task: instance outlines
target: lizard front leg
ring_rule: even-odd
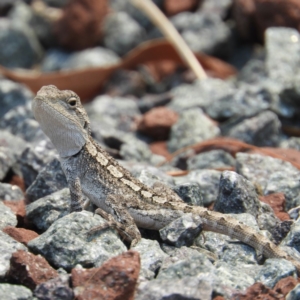
[[[119,204],[122,203],[126,203],[125,197],[121,195],[108,195],[105,201],[106,205],[111,208],[111,214],[110,214],[99,208],[95,212],[104,218],[108,222],[105,224],[94,228],[89,232],[91,233],[108,228],[112,228],[116,229],[123,238],[131,243],[131,247],[135,246],[141,238],[141,235],[136,225],[134,220],[127,210],[125,206]]]

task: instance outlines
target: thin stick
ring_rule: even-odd
[[[163,33],[167,39],[171,42],[178,52],[181,57],[186,63],[194,72],[199,80],[207,78],[207,75],[191,50],[173,25],[154,3],[150,0],[131,0],[132,4],[144,12],[152,21]]]

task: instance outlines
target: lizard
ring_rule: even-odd
[[[71,195],[70,212],[82,211],[86,204],[83,200],[83,194],[98,207],[95,211],[107,221],[106,225],[117,229],[123,237],[133,245],[137,244],[141,237],[138,227],[149,229],[159,230],[184,214],[191,213],[201,217],[203,229],[224,234],[237,239],[251,246],[256,249],[267,258],[283,258],[289,260],[296,268],[300,275],[300,263],[278,246],[261,234],[230,216],[198,206],[193,206],[186,203],[170,188],[160,184],[148,187],[134,177],[111,156],[92,138],[89,119],[81,103],[79,96],[71,90],[59,90],[53,85],[41,87],[32,103],[32,108],[35,119],[39,122],[41,128],[50,139],[58,152],[62,168],[66,176]]]

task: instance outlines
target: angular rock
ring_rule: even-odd
[[[40,172],[33,183],[30,185],[26,191],[26,197],[28,201],[32,202],[43,197],[51,194],[66,187],[67,187],[67,181],[64,173],[61,167],[60,162],[56,159],[54,159],[46,165]]]
[[[12,210],[1,202],[0,203],[0,230],[1,230],[8,226],[14,226],[14,228],[17,224],[17,219],[15,215]]]
[[[33,66],[39,60],[42,55],[42,48],[33,32],[29,26],[22,22],[14,22],[6,18],[1,18],[0,23],[0,44],[3,45],[0,50],[0,64],[6,67],[11,68],[29,68]]]
[[[144,283],[140,285],[135,298],[137,300],[157,300],[170,299],[201,300],[212,300],[212,287],[208,279],[200,278],[194,278],[186,277],[188,278],[175,279],[171,281],[169,279],[165,280],[153,280]]]
[[[188,183],[177,184],[174,188],[174,190],[179,196],[183,201],[191,205],[194,205],[203,206],[203,201],[201,193],[202,191],[201,186],[196,182],[186,182]]]
[[[43,152],[44,149],[50,150],[53,149],[53,145],[50,143],[50,139],[43,133],[38,122],[33,118],[33,115],[30,102],[21,106],[17,106],[11,109],[5,114],[0,123],[0,127],[8,131],[14,135],[26,141],[31,143],[41,155],[46,156],[50,154],[46,153]],[[17,150],[21,153],[29,146],[23,141],[23,142]],[[34,97],[30,94],[30,100]],[[37,148],[39,145],[42,149]],[[17,142],[17,140],[13,142]]]
[[[5,233],[1,231],[0,232],[0,277],[1,279],[5,278],[6,275],[9,270],[10,266],[10,259],[13,253],[17,251],[18,250],[22,250],[27,251],[27,248],[22,244],[18,242]]]
[[[43,71],[48,72],[60,70],[66,70],[81,69],[97,67],[107,67],[111,65],[117,64],[120,60],[118,56],[112,51],[102,47],[95,47],[80,51],[70,54],[57,49],[49,51],[43,62],[42,69]]]
[[[44,157],[42,156],[36,151],[31,147],[27,147],[23,152],[18,162],[20,165],[21,170],[24,180],[26,189],[33,183],[37,176],[40,171],[44,168],[46,164],[50,162],[54,157],[51,157],[51,155]]]
[[[144,162],[148,162],[152,165],[154,165],[158,164],[163,161],[165,159],[161,157],[152,153],[148,145],[144,142],[140,140],[136,139],[137,140],[131,140],[121,145],[120,152],[121,157],[125,160],[131,161]]]
[[[122,56],[139,44],[145,39],[145,30],[129,15],[125,12],[116,12],[106,17],[103,27],[104,37],[103,39],[105,47],[112,50],[118,54],[118,55]]]
[[[160,267],[162,263],[163,259],[167,257],[167,254],[162,251],[157,241],[153,240],[147,240],[142,238],[137,245],[132,248],[132,250],[139,252],[141,261],[141,271],[140,273],[143,278],[149,279],[153,279],[155,275],[155,273]]]
[[[105,229],[91,235],[89,235],[90,230],[105,223],[101,216],[85,211],[78,213],[73,213],[63,217],[52,224],[49,229],[37,238],[28,242],[28,246],[33,252],[42,254],[54,267],[61,267],[69,271],[79,263],[84,267],[93,267],[98,266],[108,259],[125,251],[125,246],[111,229]]]
[[[164,140],[168,139],[171,127],[177,122],[178,116],[174,111],[165,107],[158,107],[150,110],[146,113],[143,116],[139,121],[137,126],[137,130],[151,137],[156,140]]]
[[[32,290],[38,285],[49,280],[58,276],[57,271],[53,269],[43,257],[39,255],[35,255],[31,253],[20,250],[16,251],[18,252],[13,253],[10,262],[10,270],[8,276],[13,281],[23,285],[27,287]]]
[[[137,283],[140,266],[140,262],[138,253],[131,250],[110,259],[101,266],[101,267],[89,269],[76,268],[72,269],[72,284],[74,288],[75,295],[77,300],[102,299],[112,300],[117,299],[124,299],[133,300],[134,298],[135,287]]]
[[[219,194],[214,206],[214,210],[223,213],[233,213],[237,214],[242,213],[249,213],[255,216],[258,214],[260,204],[258,198],[255,188],[251,183],[243,177],[234,172],[230,171],[224,171],[220,179]]]
[[[168,142],[168,149],[170,152],[174,152],[179,149],[189,145],[191,145],[204,140],[218,136],[220,132],[219,128],[204,114],[202,110],[198,108],[199,109],[190,109],[183,112],[181,114],[178,121],[172,126],[171,131],[170,138]]]
[[[0,286],[0,297],[1,299],[10,300],[32,300],[32,294],[31,290],[25,287],[25,286],[9,284],[5,283],[1,283]]]
[[[222,20],[219,15],[197,12],[199,13],[183,12],[171,18],[171,21],[176,28],[190,47],[194,52],[204,52],[208,54],[225,56],[229,54],[231,50],[231,45],[230,32],[229,28]],[[211,39],[207,39],[207,35],[211,36]]]
[[[236,168],[237,172],[242,175],[258,187],[264,195],[280,192],[284,193],[286,201],[286,209],[289,209],[298,205],[300,205],[300,199],[299,195],[300,191],[300,184],[299,180],[300,176],[300,171],[288,162],[266,156],[255,154],[237,153],[236,158],[237,163]]]
[[[219,185],[220,179],[222,172],[214,170],[196,170],[195,171],[191,171],[188,175],[179,179],[180,178],[175,178],[176,182],[176,183],[187,182],[197,182],[197,183],[200,187],[200,192],[199,192],[203,201],[203,206],[207,206],[216,201],[218,194]]]
[[[3,231],[17,241],[23,244],[27,245],[28,242],[33,239],[39,236],[36,232],[23,228],[18,228],[10,226],[6,226],[3,230]]]
[[[235,164],[235,159],[227,152],[223,150],[212,150],[210,151],[198,154],[188,159],[187,162],[188,170],[207,169],[229,168],[234,166]]]
[[[297,286],[298,282],[294,277],[290,276],[282,279],[278,282],[277,283],[273,289],[275,291],[285,296],[293,289]]]
[[[172,222],[163,228],[159,230],[160,236],[164,242],[168,243],[177,247],[187,246],[191,246],[194,240],[199,234],[202,228],[202,222],[200,217],[195,215],[190,214],[186,214]]]
[[[276,114],[270,111],[264,111],[253,117],[245,120],[232,127],[227,133],[228,136],[245,142],[251,144],[258,146],[263,146],[268,147],[277,146],[279,142],[280,138],[281,123],[278,118]]]
[[[36,287],[34,291],[34,296],[40,300],[53,300],[57,299],[64,300],[73,300],[74,298],[74,293],[70,286],[70,276],[67,274],[61,274],[57,277],[49,280],[36,286]]]
[[[282,259],[270,258],[271,259],[267,259],[263,267],[258,273],[255,278],[255,280],[261,282],[265,285],[271,288],[273,288],[277,282],[281,279],[290,276],[294,276],[292,277],[297,278],[297,272],[295,266],[290,262],[286,260]]]
[[[8,173],[8,172],[13,166],[16,160],[10,149],[6,147],[1,147],[0,145],[0,179],[1,181],[5,178]]]
[[[26,208],[26,215],[28,219],[32,223],[41,231],[45,231],[57,220],[63,217],[68,214],[71,199],[70,198],[70,192],[68,188],[63,188],[65,189],[60,190],[49,195],[41,198],[28,205]]]
[[[26,207],[25,200],[20,200],[22,201],[3,201],[3,205],[4,204],[11,209],[16,216],[18,221],[18,226],[24,226],[27,221],[25,217],[26,216],[25,205]]]
[[[17,202],[24,199],[24,195],[20,188],[18,186],[9,184],[7,183],[0,183],[0,200],[3,201],[15,201]]]
[[[284,246],[288,246],[294,248],[299,252],[300,252],[300,246],[299,242],[300,238],[300,223],[299,218],[291,227],[289,232],[286,237],[282,240],[281,245]]]

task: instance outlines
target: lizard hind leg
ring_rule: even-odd
[[[98,231],[108,228],[112,228],[118,231],[122,238],[130,243],[132,247],[136,245],[139,241],[141,239],[141,235],[139,230],[136,225],[133,219],[127,210],[127,209],[119,205],[116,198],[123,196],[118,195],[109,195],[106,200],[106,202],[112,209],[114,214],[110,214],[99,208],[95,212],[107,221],[107,223],[96,227],[92,228],[89,234],[92,234]]]

